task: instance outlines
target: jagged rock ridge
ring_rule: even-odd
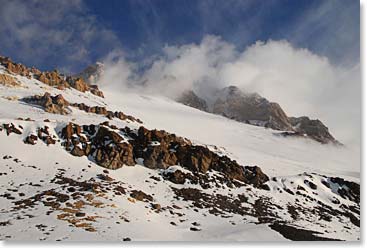
[[[97,85],[90,85],[86,84],[82,78],[62,75],[56,70],[49,72],[43,72],[33,67],[29,68],[19,63],[14,63],[10,58],[6,57],[0,56],[0,65],[2,65],[11,73],[20,75],[29,78],[34,78],[50,86],[55,87],[61,90],[71,87],[79,91],[83,92],[90,91],[91,93],[100,97],[104,97],[103,92],[99,90]]]
[[[284,131],[283,136],[291,136],[308,137],[324,144],[330,143],[340,145],[341,143],[336,140],[329,132],[327,127],[319,120],[312,120],[308,117],[288,117],[279,104],[274,102],[270,102],[265,98],[256,93],[245,93],[235,86],[229,86],[217,91],[214,97],[214,100],[212,106],[208,106],[207,102],[192,91],[185,91],[177,101],[191,107],[204,111],[224,116],[231,119],[253,125],[262,126],[276,130]]]

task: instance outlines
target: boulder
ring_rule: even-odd
[[[29,137],[28,135],[24,141],[25,144],[29,144],[34,145],[37,143],[37,139],[38,139],[36,135],[30,134]]]
[[[134,166],[135,162],[133,154],[133,148],[131,144],[123,141],[123,138],[115,131],[104,125],[94,126],[96,125],[83,125],[83,127],[69,122],[61,131],[61,136],[66,140],[63,143],[67,150],[70,150],[72,155],[77,156],[92,156],[96,163],[101,166],[110,169],[117,169],[123,166],[123,165]]]
[[[139,201],[153,201],[153,197],[150,195],[145,193],[145,192],[138,190],[133,190],[130,195],[133,198]]]
[[[51,94],[47,92],[42,96],[36,95],[35,96],[27,97],[22,99],[24,102],[40,106],[41,107],[47,112],[56,114],[60,114],[65,115],[70,113],[70,112],[69,108],[68,110],[69,102],[65,100],[61,94],[55,96],[51,96]]]

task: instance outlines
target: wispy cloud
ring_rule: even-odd
[[[27,0],[29,1],[15,0],[11,1],[5,0],[0,0],[0,34],[1,38],[0,47],[1,52],[25,63],[53,66],[70,70],[76,70],[80,69],[80,65],[86,65],[96,59],[96,57],[101,56],[109,52],[111,48],[119,46],[119,40],[113,32],[105,28],[98,23],[93,15],[89,14],[87,8],[81,0],[66,0],[62,1],[42,0]]]
[[[235,85],[247,92],[257,92],[272,101],[280,103],[287,113],[292,116],[308,115],[313,118],[319,118],[328,125],[337,138],[344,142],[358,142],[360,135],[360,71],[359,64],[351,67],[333,65],[326,57],[320,56],[306,49],[297,48],[285,40],[279,41],[257,42],[241,50],[217,36],[205,36],[200,44],[188,44],[180,46],[164,46],[163,55],[155,58],[147,69],[142,73],[136,73],[135,69],[140,65],[129,63],[124,57],[117,54],[110,56],[105,60],[106,66],[106,72],[100,83],[103,87],[123,90],[132,89],[151,94],[162,94],[169,97],[176,98],[186,90],[193,89],[199,95],[210,102],[213,90],[231,85]],[[111,60],[111,56],[119,59]]]

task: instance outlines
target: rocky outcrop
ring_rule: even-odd
[[[313,120],[308,117],[305,116],[301,117],[291,117],[289,118],[290,122],[298,134],[309,137],[323,144],[327,144],[330,143],[340,145],[341,143],[336,140],[335,139],[329,132],[328,128],[319,120],[318,119],[314,120]]]
[[[27,97],[22,99],[24,102],[40,106],[41,107],[47,112],[55,114],[60,114],[65,115],[70,113],[70,111],[68,108],[69,104],[70,105],[68,101],[65,100],[61,94],[55,96],[51,96],[51,94],[47,92],[42,96],[36,95],[35,96]]]
[[[14,77],[9,75],[3,74],[0,73],[0,85],[2,85],[8,87],[20,87],[23,85]]]
[[[239,185],[236,181],[246,184],[251,184],[257,187],[261,188],[263,184],[269,180],[267,176],[262,172],[260,168],[248,166],[244,167],[240,165],[226,156],[221,156],[203,146],[194,145],[188,140],[166,132],[157,130],[151,130],[141,127],[137,130],[132,130],[127,127],[119,129],[105,122],[98,125],[86,125],[80,126],[76,124],[70,123],[63,128],[60,135],[65,140],[62,144],[73,156],[87,156],[101,166],[111,169],[117,169],[125,165],[133,166],[139,159],[143,159],[143,165],[151,169],[166,169],[174,165],[178,165],[191,171],[194,175],[178,172],[166,173],[165,176],[168,180],[179,183],[189,179],[191,182],[198,183],[205,186],[206,183],[199,180],[207,180],[198,174],[205,174],[210,170],[220,172],[226,179],[224,180]]]
[[[268,127],[277,130],[282,130],[286,131],[293,130],[287,116],[280,106],[276,103],[270,102],[266,99],[255,93],[249,94],[244,94],[241,90],[234,86],[230,86],[225,88],[218,92],[217,99],[214,103],[212,112],[241,122]]]
[[[117,118],[121,120],[129,120],[134,122],[143,123],[141,120],[130,115],[127,115],[120,111],[115,111],[115,112],[108,110],[104,107],[100,106],[95,106],[91,107],[83,103],[72,103],[71,105],[72,107],[76,107],[80,110],[84,111],[88,113],[92,113],[106,116],[108,119]]]
[[[14,126],[16,125],[12,123],[8,124],[3,124],[2,126],[6,131],[8,137],[11,133],[19,134],[18,135],[22,134],[22,128],[23,130],[22,126],[18,125],[18,127]],[[0,131],[2,131],[2,128],[0,128]]]
[[[142,123],[143,122],[139,119],[129,115],[127,115],[120,111],[111,111],[102,106],[95,106],[91,107],[83,103],[70,103],[64,99],[61,94],[52,97],[50,93],[46,92],[43,96],[36,95],[34,96],[23,98],[22,100],[27,103],[36,105],[41,107],[47,112],[57,114],[61,114],[65,115],[70,113],[71,111],[69,107],[75,107],[81,110],[86,112],[105,116],[107,119],[117,118],[121,120],[128,120],[134,122]]]
[[[37,133],[37,137],[41,140],[48,145],[55,144],[56,142],[56,138],[53,134],[52,137],[49,131],[49,127],[47,126],[42,127],[38,128]]]
[[[164,131],[152,130],[148,130],[144,127],[140,127],[137,133],[129,129],[123,131],[130,137],[129,141],[133,146],[134,158],[143,158],[143,162],[146,167],[154,169],[165,169],[174,165],[179,165],[195,173],[206,173],[210,170],[216,171],[222,173],[230,180],[237,180],[244,183],[251,184],[258,188],[269,179],[258,167],[244,167],[240,165],[226,156],[221,156],[203,146],[192,145],[190,141]],[[172,180],[180,180],[182,174],[178,175],[172,174]]]
[[[13,63],[9,57],[6,57],[0,56],[0,64],[4,66],[9,72],[30,78],[33,71],[38,71],[34,68],[30,69],[23,65],[18,63]]]
[[[100,97],[104,97],[103,92],[99,90],[97,85],[89,85],[81,78],[69,76],[62,75],[56,70],[49,72],[48,71],[42,72],[35,68],[29,68],[21,64],[12,62],[10,58],[0,56],[0,64],[4,66],[11,73],[32,78],[32,77],[50,86],[55,87],[61,90],[71,87],[79,91],[83,92],[90,91],[91,93]]]
[[[185,91],[177,101],[184,104],[198,109],[204,111],[224,116],[231,119],[253,125],[262,126],[276,130],[285,131],[279,135],[285,136],[307,137],[315,140],[323,144],[331,143],[341,145],[329,132],[327,127],[319,120],[312,120],[307,117],[288,117],[279,104],[274,102],[271,102],[256,93],[245,93],[235,86],[230,86],[217,91],[212,97],[212,104],[208,105],[206,101],[198,96],[192,91]]]
[[[32,134],[31,134],[25,138],[24,143],[26,144],[35,145],[37,143],[38,137],[36,135]]]
[[[86,125],[80,126],[76,124],[70,123],[62,129],[61,136],[65,140],[62,144],[73,156],[88,156],[94,160],[100,166],[111,169],[116,169],[120,168],[124,165],[133,166],[135,163],[133,156],[132,146],[121,137],[117,132],[106,125],[101,125],[97,126],[93,125]]]
[[[41,127],[37,129],[37,136],[33,134],[28,135],[24,140],[25,145],[26,144],[35,145],[39,139],[41,140],[48,145],[55,144],[56,142],[56,137],[54,136],[52,137],[49,132],[49,127],[47,126],[43,127]]]
[[[203,111],[208,111],[208,107],[206,101],[203,99],[199,97],[191,90],[187,91],[186,91],[176,100],[179,102],[183,104]]]

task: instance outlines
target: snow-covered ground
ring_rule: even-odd
[[[119,108],[142,119],[146,127],[166,130],[188,138],[201,144],[215,145],[224,149],[235,160],[244,165],[258,165],[268,174],[274,176],[284,176],[297,174],[307,171],[347,177],[353,180],[359,181],[360,173],[360,147],[339,147],[331,145],[323,145],[310,139],[305,139],[276,136],[277,131],[242,123],[223,117],[205,112],[177,103],[171,99],[154,96],[148,96],[129,93],[112,92],[107,89],[103,89],[106,96],[106,102],[115,108]]]
[[[52,135],[58,136],[62,127],[69,122],[81,124],[97,124],[109,120],[104,116],[83,112],[73,107],[71,115],[60,115],[47,113],[42,109],[17,100],[23,97],[49,92],[53,95],[61,94],[70,102],[86,104],[90,106],[106,106],[109,110],[120,111],[141,119],[145,128],[164,130],[188,138],[197,144],[206,145],[213,150],[218,150],[243,165],[257,165],[270,177],[277,177],[268,182],[269,191],[247,187],[231,188],[226,186],[202,190],[207,194],[220,194],[234,199],[240,194],[246,194],[249,200],[241,205],[250,209],[259,197],[270,198],[274,206],[281,206],[274,211],[280,218],[301,228],[319,232],[322,237],[346,240],[359,240],[359,229],[344,216],[333,216],[329,222],[307,212],[297,212],[302,217],[291,219],[288,206],[303,205],[309,209],[319,206],[317,202],[304,200],[301,196],[284,193],[285,189],[295,192],[299,186],[305,188],[308,196],[328,206],[338,208],[340,204],[355,205],[350,201],[345,199],[320,182],[326,179],[321,175],[341,177],[359,183],[360,179],[360,152],[358,148],[323,145],[311,140],[276,136],[276,131],[248,125],[197,110],[159,96],[150,96],[124,92],[117,92],[102,88],[106,98],[101,98],[88,93],[83,93],[73,89],[59,90],[46,85],[34,79],[29,79],[17,75],[23,87],[11,88],[0,85],[0,124],[12,123],[23,128],[21,135],[11,134],[7,136],[4,130],[0,132],[0,239],[13,240],[101,240],[120,241],[128,238],[134,240],[193,240],[220,241],[231,240],[258,241],[286,240],[283,235],[271,228],[268,223],[259,223],[256,217],[249,215],[243,216],[233,213],[223,217],[210,214],[207,208],[198,208],[183,199],[176,199],[172,187],[180,189],[184,187],[197,188],[201,186],[188,184],[177,185],[162,178],[161,171],[149,169],[141,165],[130,167],[125,166],[120,169],[107,172],[112,181],[100,179],[99,174],[105,175],[104,169],[85,157],[74,157],[58,143],[48,146],[40,141],[35,145],[24,144],[23,139],[39,127],[48,126]],[[80,185],[71,183],[71,179],[79,182],[98,183],[98,191],[89,196],[87,191],[74,195]],[[135,190],[140,190],[154,197],[152,202],[136,201],[128,195]],[[114,119],[109,123],[121,127],[137,128],[142,124]],[[70,199],[64,202],[57,198],[58,194],[69,195]],[[118,195],[113,189],[120,185],[126,192]],[[19,205],[14,204],[23,199],[34,199],[34,205],[27,201]],[[154,203],[159,203],[163,209],[157,211],[150,206]],[[53,209],[48,203],[56,200],[61,205]],[[312,181],[318,189],[311,189],[306,180]],[[79,211],[86,215],[74,217]],[[35,121],[16,120],[30,118]],[[1,66],[0,73],[7,73]],[[159,182],[151,178],[160,178]],[[53,193],[43,193],[48,190]],[[62,177],[64,181],[58,182]]]

